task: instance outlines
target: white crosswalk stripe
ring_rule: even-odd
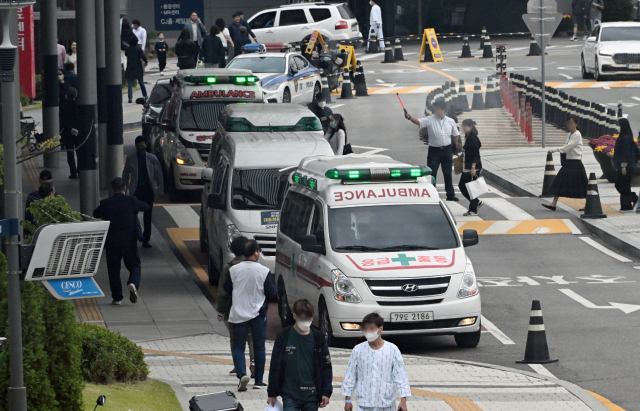
[[[170,214],[176,224],[180,228],[198,228],[200,223],[200,219],[198,214],[194,210],[191,206],[185,205],[173,205],[171,206],[164,206],[165,210]]]
[[[534,217],[506,199],[504,198],[486,198],[481,201],[502,215],[508,220],[535,220],[535,217]]]

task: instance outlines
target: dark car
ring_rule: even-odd
[[[149,99],[145,101],[145,98],[138,98],[135,103],[143,105],[142,118],[142,134],[147,141],[147,147],[152,148],[156,139],[159,134],[159,124],[160,114],[165,104],[169,99],[173,90],[169,79],[161,79],[155,84],[151,92]]]

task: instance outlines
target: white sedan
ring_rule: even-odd
[[[584,44],[581,57],[582,79],[595,78],[598,82],[609,77],[627,75],[640,75],[640,23],[634,22],[613,22],[611,23],[603,23],[595,28]]]

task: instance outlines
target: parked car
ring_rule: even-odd
[[[148,147],[152,147],[156,139],[159,135],[160,125],[160,115],[165,104],[171,96],[173,89],[169,79],[163,79],[156,82],[147,101],[142,97],[137,99],[136,103],[143,106],[142,115],[142,135],[146,138]]]
[[[616,76],[640,75],[640,22],[612,22],[601,24],[594,29],[584,44],[581,59],[582,79],[593,78],[599,81]]]

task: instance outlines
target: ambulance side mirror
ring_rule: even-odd
[[[301,245],[301,250],[305,251],[319,254],[324,252],[324,246],[317,244],[317,239],[315,235],[306,235],[302,238]]]
[[[467,229],[463,230],[462,242],[464,247],[469,247],[478,244],[479,240],[478,234],[476,230],[472,229]]]
[[[164,120],[162,124],[162,128],[166,131],[175,132],[175,125],[173,121],[169,120]]]

